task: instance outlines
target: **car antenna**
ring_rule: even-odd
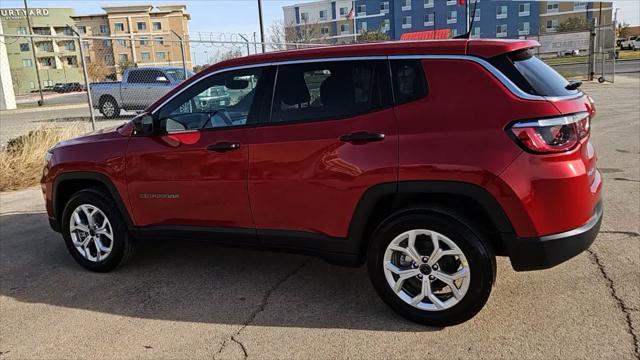
[[[475,0],[474,2],[474,6],[468,31],[466,33],[452,37],[455,39],[469,39],[473,28],[475,17],[476,10],[479,0]],[[468,0],[466,1],[470,1],[472,0]]]

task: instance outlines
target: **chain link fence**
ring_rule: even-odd
[[[56,30],[56,36],[45,32],[29,35],[1,34],[0,39],[9,57],[9,71],[2,74],[10,75],[18,109],[0,112],[0,147],[5,145],[9,140],[43,127],[77,127],[81,132],[117,125],[134,116],[187,78],[210,64],[237,57],[290,48],[301,48],[328,45],[320,43],[262,43],[256,40],[256,35],[209,33],[196,33],[182,37],[175,33],[170,36],[143,36],[132,34],[120,36],[83,36],[70,28]]]
[[[593,27],[589,30],[581,31],[549,33],[540,35],[527,36],[528,39],[535,39],[542,45],[536,49],[536,55],[559,72],[565,77],[586,80],[598,79],[602,82],[614,80],[615,62],[618,55],[615,40],[615,26],[610,24],[605,26]]]
[[[256,34],[194,33],[182,37],[175,33],[159,35],[83,36],[71,28],[55,29],[56,36],[44,31],[29,35],[1,34],[0,40],[10,55],[9,72],[19,109],[0,112],[0,146],[15,137],[44,126],[76,126],[87,131],[119,124],[135,115],[187,78],[210,64],[232,58],[270,51],[331,45],[317,41],[310,43],[258,42]],[[616,61],[615,25],[607,25],[584,31],[547,34],[527,37],[538,40],[541,45],[536,51],[538,56],[568,78],[587,80],[614,81]],[[215,96],[227,96],[223,93]]]

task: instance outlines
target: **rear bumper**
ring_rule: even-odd
[[[506,243],[512,266],[516,271],[525,271],[545,269],[550,268],[563,262],[579,254],[589,248],[595,239],[599,231],[602,222],[603,210],[602,202],[600,200],[593,211],[593,215],[586,224],[572,230],[561,233],[539,237],[516,238]]]

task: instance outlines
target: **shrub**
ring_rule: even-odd
[[[69,126],[64,128],[42,128],[31,131],[27,134],[9,140],[5,149],[0,152],[0,191],[15,190],[37,185],[41,177],[46,151],[61,141],[75,137],[85,132],[84,126]]]

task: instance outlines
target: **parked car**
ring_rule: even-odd
[[[62,84],[56,88],[55,89],[56,92],[60,93],[64,93],[82,91],[83,87],[80,83],[76,82],[72,82],[70,83],[66,83]]]
[[[121,110],[143,110],[156,100],[168,92],[185,79],[184,69],[180,68],[173,68],[145,67],[143,68],[131,68],[124,71],[121,82],[113,82],[91,83],[90,88],[93,105],[107,118],[114,118],[120,115]],[[187,78],[194,73],[188,72]]]
[[[172,90],[131,121],[115,129],[105,130],[58,144],[48,152],[41,182],[51,227],[61,233],[70,255],[87,270],[102,272],[113,270],[132,256],[137,239],[201,239],[233,245],[309,253],[342,265],[358,266],[366,264],[374,289],[393,310],[410,320],[436,327],[457,324],[472,318],[486,303],[496,280],[496,256],[508,256],[515,271],[547,269],[563,262],[586,250],[599,232],[603,211],[600,197],[602,182],[590,136],[590,123],[596,113],[593,100],[579,90],[579,82],[570,82],[533,55],[538,42],[530,40],[457,40],[363,44],[269,53],[216,63]],[[202,101],[222,87],[230,94],[230,102]]]
[[[580,53],[579,49],[570,49],[572,50],[568,50],[557,52],[557,57],[574,56],[579,56],[580,54]]]
[[[640,38],[637,38],[633,41],[632,46],[633,50],[636,51],[640,50]]]
[[[638,37],[636,36],[632,36],[621,40],[620,43],[620,48],[623,50],[630,50],[634,49],[635,44],[634,43],[637,38],[638,40]]]
[[[65,85],[65,83],[55,83],[52,88],[52,91],[56,92],[60,92],[60,91]]]

